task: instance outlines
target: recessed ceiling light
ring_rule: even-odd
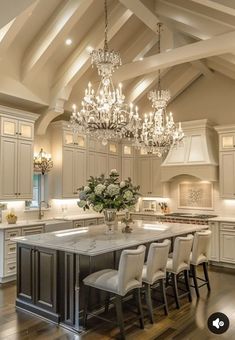
[[[72,44],[72,39],[69,38],[65,40],[65,44],[69,46],[70,45]]]

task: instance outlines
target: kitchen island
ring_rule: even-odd
[[[19,237],[14,239],[17,243],[17,296],[16,305],[17,307],[36,314],[47,319],[78,331],[81,330],[81,323],[83,304],[83,287],[82,280],[92,272],[106,268],[117,268],[121,251],[127,248],[134,248],[141,244],[149,245],[152,241],[159,241],[167,238],[173,241],[176,236],[183,235],[208,228],[206,225],[161,224],[154,222],[135,221],[132,234],[122,234],[121,226],[112,234],[105,234],[105,225],[100,225],[42,234],[38,235]],[[89,304],[96,310],[101,305],[105,297],[92,290],[90,296]]]

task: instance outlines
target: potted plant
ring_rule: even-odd
[[[135,205],[140,195],[139,190],[140,186],[134,186],[130,178],[126,180],[122,181],[119,180],[119,175],[116,169],[112,169],[107,179],[103,174],[99,177],[95,177],[91,176],[86,186],[79,188],[79,199],[78,206],[84,209],[93,209],[95,212],[104,213],[105,222],[108,227],[108,230],[111,232],[116,219],[116,212],[122,210],[129,209]]]

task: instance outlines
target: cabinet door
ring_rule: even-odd
[[[87,178],[88,180],[90,176],[94,176],[93,177],[97,175],[96,164],[96,153],[94,152],[90,152],[88,153],[87,168]]]
[[[235,233],[231,232],[221,232],[220,237],[220,261],[231,263],[235,263]]]
[[[30,122],[23,121],[19,121],[18,128],[18,134],[21,139],[32,140],[33,140],[34,136],[34,124]]]
[[[119,157],[118,156],[110,155],[109,154],[108,161],[108,169],[109,173],[112,169],[116,169],[120,175],[120,168],[121,168],[120,164],[121,162]]]
[[[53,312],[57,312],[57,251],[49,249],[38,247],[35,252],[35,304],[39,307]]]
[[[33,191],[33,145],[31,141],[22,140],[18,140],[18,188],[17,193],[18,191],[18,197],[21,199],[32,199]]]
[[[138,159],[138,183],[140,186],[140,190],[141,194],[146,195],[147,195],[151,194],[152,190],[151,185],[151,158],[149,157],[143,157]]]
[[[106,177],[108,173],[108,158],[107,154],[100,153],[96,153],[96,176],[101,176],[99,175],[104,174]]]
[[[75,149],[74,152],[74,192],[77,192],[78,188],[86,184],[86,152],[85,150]]]
[[[130,157],[123,157],[122,160],[122,180],[126,180],[129,176],[133,181],[134,175],[134,158]]]
[[[1,120],[1,134],[2,136],[11,137],[17,137],[18,129],[18,120],[12,118],[2,117]]]
[[[220,196],[223,198],[235,198],[235,161],[234,152],[232,151],[230,152],[222,152],[220,155]]]
[[[1,199],[6,199],[17,198],[17,192],[18,194],[17,185],[17,147],[18,143],[17,139],[2,137],[1,140],[1,153],[0,176],[0,190],[1,194],[0,195]]]
[[[210,228],[212,235],[211,233],[211,238],[209,255],[209,259],[212,261],[219,261],[220,254],[219,253],[219,227],[218,223],[214,222],[210,222],[209,225],[209,230]]]
[[[21,300],[25,301],[29,303],[33,303],[34,301],[34,248],[28,245],[25,245],[21,244],[17,246],[17,297]]]
[[[150,191],[152,195],[162,197],[164,196],[163,189],[163,184],[161,181],[161,159],[157,157],[153,157],[151,160],[151,189]]]
[[[235,150],[235,134],[233,133],[225,133],[220,135],[220,151],[222,151]]]
[[[74,144],[74,135],[72,131],[68,131],[67,130],[63,131],[63,142],[64,146],[72,146],[73,148]]]
[[[73,181],[74,175],[74,160],[73,149],[71,148],[64,148],[63,151],[63,157],[62,176],[62,182],[63,182],[62,186],[63,190],[62,190],[64,199],[65,198],[70,198],[74,196],[76,194],[74,190],[74,179]]]

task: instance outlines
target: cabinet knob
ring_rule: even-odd
[[[13,194],[16,196],[19,194],[17,193]]]
[[[22,135],[22,133],[20,132],[17,134]]]
[[[21,193],[18,193],[18,195],[21,195]]]

